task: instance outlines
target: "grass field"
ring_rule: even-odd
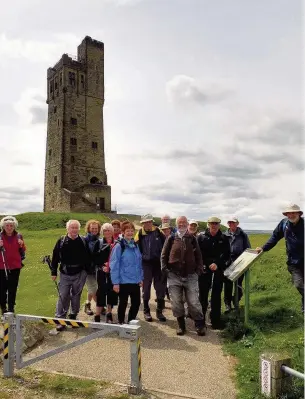
[[[226,351],[237,358],[236,377],[241,399],[260,398],[259,391],[259,355],[263,352],[269,350],[289,353],[293,360],[293,367],[303,372],[304,356],[304,338],[303,319],[300,309],[300,296],[290,281],[290,276],[287,270],[284,242],[283,241],[271,251],[260,258],[251,270],[250,284],[251,288],[250,301],[250,325],[248,331],[244,331],[243,326],[231,315],[225,335],[224,347]],[[21,313],[49,316],[53,316],[57,297],[55,286],[51,280],[48,266],[41,263],[41,259],[45,254],[50,254],[57,239],[65,232],[64,224],[72,215],[66,215],[61,214],[41,216],[33,224],[33,217],[28,217],[24,214],[20,226],[28,248],[25,266],[22,271],[17,300],[16,312]],[[269,236],[265,235],[252,235],[250,239],[253,248],[263,244]],[[302,388],[298,380],[294,389],[287,398],[302,398]],[[85,220],[83,215],[73,215],[73,216],[84,222],[92,216],[87,214]],[[47,230],[43,228],[46,221]],[[33,230],[37,225],[39,231]]]

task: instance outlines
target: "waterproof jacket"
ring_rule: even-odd
[[[95,253],[97,250],[98,244],[96,243],[100,242],[99,239],[99,235],[94,235],[88,232],[84,238],[88,246],[91,256],[91,264],[87,271],[89,275],[95,275],[96,271],[96,265],[94,257],[95,257]]]
[[[303,267],[304,263],[304,219],[300,218],[297,224],[293,224],[286,218],[282,219],[275,229],[272,235],[265,245],[262,247],[263,251],[268,251],[274,247],[282,238],[285,238],[286,245],[287,261],[287,265],[293,265]]]
[[[140,251],[142,255],[143,262],[156,261],[160,261],[161,252],[165,241],[165,237],[162,231],[157,227],[153,226],[152,231],[146,232],[142,227],[135,236],[135,240],[138,244]]]
[[[248,236],[241,228],[237,227],[236,232],[232,233],[229,228],[224,234],[228,237],[230,243],[231,253],[231,262],[234,262],[247,248],[251,248],[251,245]]]
[[[219,230],[215,236],[211,235],[208,228],[206,231],[199,234],[197,238],[198,243],[201,251],[203,263],[205,267],[206,271],[210,271],[209,267],[212,263],[216,264],[219,270],[224,270],[228,267],[231,262],[231,257],[230,244],[227,236],[225,235]]]
[[[24,254],[26,250],[24,243],[22,247],[17,243],[19,238],[23,240],[22,236],[16,232],[12,236],[8,236],[3,232],[1,232],[1,238],[3,241],[4,252],[3,254],[5,262],[5,266],[1,255],[0,258],[0,270],[2,270],[6,267],[7,270],[12,269],[21,269],[22,265],[22,253]]]
[[[203,268],[201,252],[197,241],[195,237],[187,233],[181,238],[180,238],[177,233],[174,235],[170,235],[166,240],[162,251],[161,258],[161,266],[163,271],[171,271],[183,277],[187,277],[188,275],[196,273],[200,275],[203,270]]]
[[[96,268],[100,268],[106,263],[109,261],[110,254],[114,244],[114,240],[110,243],[107,242],[105,238],[100,238],[96,244],[95,244],[92,255],[93,263],[95,264]]]
[[[124,239],[122,239],[122,243],[118,241],[114,246],[111,252],[110,259],[110,272],[111,278],[113,285],[126,284],[138,284],[144,280],[142,265],[142,258],[141,253],[138,247],[132,239],[129,243]],[[124,246],[124,251],[122,251],[122,246]]]

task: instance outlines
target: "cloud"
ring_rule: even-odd
[[[47,107],[33,106],[28,110],[31,112],[32,116],[32,123],[35,124],[46,123],[47,121]]]
[[[226,99],[233,94],[232,88],[225,87],[224,83],[220,82],[220,83],[215,82],[211,83],[204,83],[189,76],[183,75],[175,75],[171,80],[166,83],[166,94],[169,102],[176,103],[196,103],[201,105],[205,105],[219,102]]]
[[[40,193],[40,189],[39,187],[35,187],[24,189],[25,188],[15,187],[11,187],[7,186],[9,187],[1,187],[0,199],[6,199],[21,200],[27,197],[32,196],[38,196]]]

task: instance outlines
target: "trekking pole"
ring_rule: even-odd
[[[68,312],[65,309],[61,294],[60,293],[59,287],[57,282],[55,279],[54,281],[58,294],[63,310],[64,313]],[[51,266],[51,262],[50,255],[47,255],[43,257],[42,262],[43,263],[48,265],[51,271],[52,271]]]
[[[2,257],[2,261],[3,261],[4,268],[6,279],[7,280],[8,280],[8,276],[6,262],[4,254],[5,250],[4,246],[3,245],[0,249]]]

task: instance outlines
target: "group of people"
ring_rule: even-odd
[[[224,233],[220,230],[221,220],[215,216],[208,218],[206,231],[198,232],[198,223],[183,216],[177,218],[175,227],[171,226],[171,218],[165,214],[159,227],[151,215],[143,215],[140,222],[141,227],[137,232],[133,223],[127,220],[122,222],[116,220],[102,225],[98,220],[89,220],[85,227],[85,236],[80,236],[80,223],[76,220],[68,221],[66,227],[68,233],[57,241],[53,251],[52,262],[50,266],[52,279],[56,281],[59,267],[59,296],[56,307],[56,317],[63,318],[76,319],[80,309],[81,294],[86,283],[87,288],[86,313],[93,316],[96,322],[101,322],[101,316],[105,316],[105,322],[113,323],[113,307],[118,306],[117,315],[120,325],[137,318],[140,306],[142,290],[144,319],[149,322],[153,321],[150,306],[152,283],[156,294],[156,318],[162,322],[167,322],[163,312],[165,307],[165,296],[169,297],[173,314],[177,321],[177,335],[184,335],[186,331],[185,318],[189,317],[193,320],[197,334],[201,336],[206,334],[206,318],[210,295],[210,320],[212,328],[219,329],[224,327],[221,316],[221,294],[224,286],[225,312],[231,312],[234,295],[232,282],[224,276],[224,272],[246,249],[251,247],[247,234],[240,228],[238,219],[234,217],[227,219],[228,229]],[[9,311],[14,312],[15,302],[19,276],[26,249],[22,236],[17,231],[18,222],[13,216],[7,216],[1,220],[0,251],[0,302],[2,313]],[[297,205],[292,205],[283,211],[284,218],[279,224],[266,244],[261,248],[256,248],[257,252],[270,250],[281,238],[285,238],[288,259],[287,263],[292,279],[302,298],[302,308],[304,312],[304,224],[303,213]],[[238,282],[238,302],[242,296],[242,276]],[[93,300],[96,305],[95,315],[90,305]],[[130,298],[130,307],[126,320],[126,309]],[[62,332],[66,327],[58,324],[57,329]]]

